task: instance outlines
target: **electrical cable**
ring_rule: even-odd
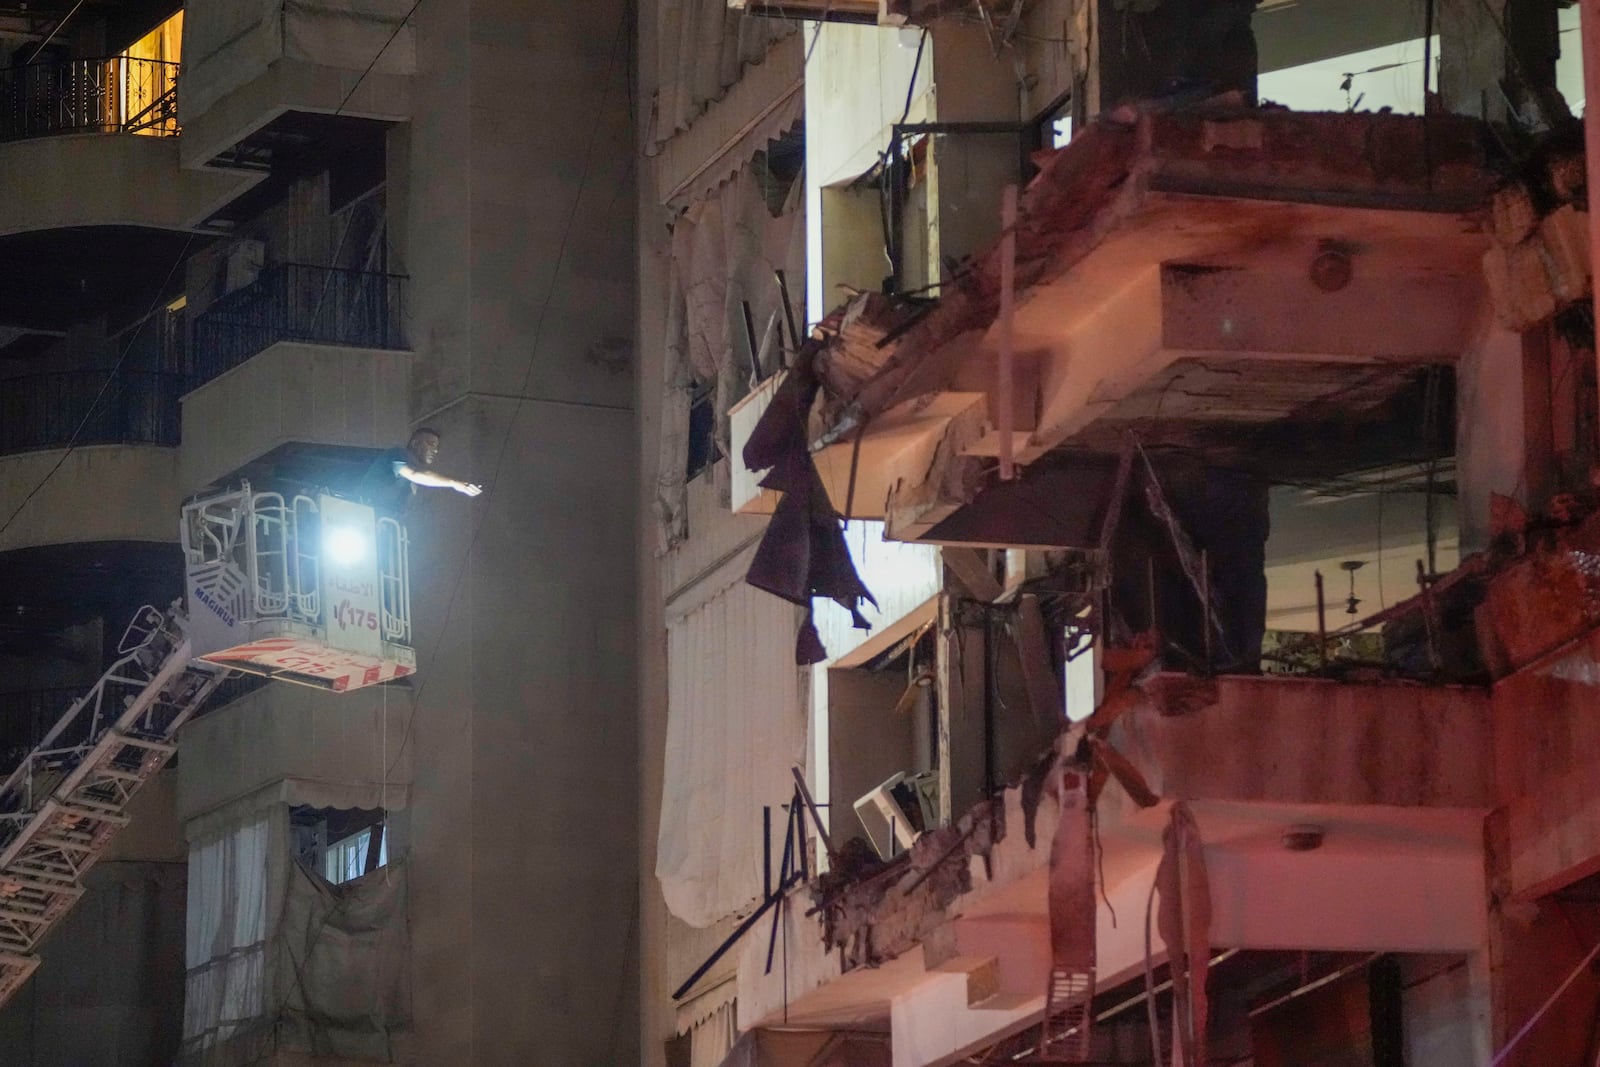
[[[53,26],[50,32],[29,57],[24,65],[31,64],[51,42],[59,32],[83,5],[84,0],[77,0],[77,2],[69,12]]]
[[[412,5],[351,87],[332,114],[334,116],[341,114],[344,108],[403,29],[409,24],[410,20],[421,5],[422,0],[414,0]]]
[[[363,82],[409,22],[420,6],[421,0],[415,1],[331,114],[330,118],[338,117]],[[329,264],[329,268],[309,321],[314,329],[333,281],[334,275],[350,234],[355,228],[355,215],[353,210],[346,220],[344,228]]]
[[[33,499],[58,472],[75,449],[86,427],[119,374],[141,333],[162,302],[163,295],[178,269],[182,265],[195,238],[191,232],[182,249],[159,286],[147,310],[135,325],[100,389],[73,431],[62,453],[55,463],[24,497],[0,527],[0,535],[4,534]]]
[[[1499,1067],[1527,1034],[1535,1027],[1554,1004],[1571,985],[1600,955],[1600,942],[1582,959],[1566,978],[1493,1058],[1490,1063],[1490,1067]]]
[[[528,358],[515,406],[508,420],[496,460],[487,485],[496,485],[514,431],[524,405],[539,351],[543,328],[559,281],[584,194],[589,185],[600,123],[590,123],[590,136],[578,185],[571,205],[565,214],[565,224],[549,280],[534,323]],[[436,658],[450,629],[450,622],[468,566],[492,510],[495,497],[491,497],[476,524],[457,571],[430,659]],[[425,675],[413,694],[412,707],[407,716],[396,751],[385,778],[392,774],[406,751],[430,675]],[[602,80],[603,89],[594,113],[602,115],[610,92],[611,76],[627,24],[625,9],[613,39],[612,48]]]

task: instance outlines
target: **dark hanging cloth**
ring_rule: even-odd
[[[750,470],[770,469],[759,485],[782,493],[782,498],[760,542],[746,578],[748,584],[808,608],[797,638],[796,663],[805,666],[828,658],[815,627],[811,611],[813,598],[826,596],[850,611],[856,628],[871,628],[858,609],[862,600],[878,606],[857,573],[845,542],[843,519],[833,507],[809,449],[806,422],[819,385],[813,370],[814,347],[803,348],[745,445],[743,459]]]

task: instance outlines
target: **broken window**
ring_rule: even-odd
[[[828,783],[830,791],[830,831],[837,844],[859,837],[885,860],[903,852],[919,834],[938,825],[938,750],[939,717],[934,658],[935,642],[931,627],[926,627],[861,667],[828,669]]]
[[[689,416],[686,478],[691,481],[710,468],[724,455],[716,442],[715,390],[709,382],[695,386],[690,403]]]
[[[805,275],[804,226],[797,151],[785,136],[751,159],[739,172],[704,198],[693,202],[673,223],[667,319],[657,511],[663,550],[686,537],[686,485],[688,478],[730,452],[730,411],[754,386],[783,368],[786,352],[796,346],[799,306],[785,306],[785,286],[799,287]]]
[[[320,808],[295,808],[290,817],[296,858],[307,868],[317,872],[331,884],[338,885],[361,877],[387,865],[390,860],[386,813],[380,810]]]

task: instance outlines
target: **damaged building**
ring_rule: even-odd
[[[1548,0],[1380,3],[1071,0],[682,2],[640,6],[642,177],[639,190],[642,522],[642,1062],[700,1067],[940,1067],[951,1064],[1592,1064],[1600,1038],[1600,835],[1587,760],[1600,731],[1595,311],[1586,161],[1600,167],[1600,137],[1583,127],[1584,41],[1600,57],[1600,9]]]

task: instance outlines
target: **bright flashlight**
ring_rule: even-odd
[[[329,561],[338,566],[345,567],[353,566],[361,562],[365,557],[369,547],[365,535],[359,530],[353,527],[344,526],[327,529],[324,540],[324,549]]]

